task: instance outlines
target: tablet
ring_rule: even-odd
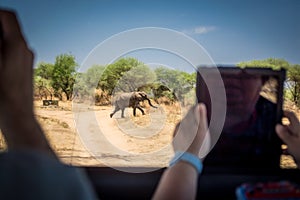
[[[283,90],[286,73],[285,69],[275,70],[268,68],[260,68],[250,67],[242,68],[234,66],[218,66],[217,68],[213,67],[199,67],[197,71],[197,78],[196,93],[198,102],[202,102],[206,104],[207,108],[207,114],[211,136],[216,142],[212,144],[213,148],[204,160],[204,166],[222,169],[241,169],[264,168],[268,169],[273,168],[279,168],[280,164],[281,148],[281,142],[275,132],[275,125],[281,122],[282,116],[283,94]],[[225,119],[220,133],[215,132],[214,122],[215,118],[212,112],[213,108],[218,108],[225,107]],[[217,94],[220,98],[210,98]],[[223,97],[219,95],[224,93]]]

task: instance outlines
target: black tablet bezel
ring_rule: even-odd
[[[263,76],[267,76],[274,77],[278,81],[276,99],[277,97],[276,116],[274,124],[281,123],[283,115],[283,100],[284,102],[283,96],[284,84],[286,77],[286,70],[282,68],[278,70],[274,70],[270,68],[254,67],[246,67],[242,68],[235,66],[218,66],[216,67],[199,67],[197,71],[196,93],[197,101],[201,102],[201,89],[199,86],[201,81],[203,82],[203,78],[201,73],[205,73],[213,69],[216,73],[216,69],[221,73],[232,73],[230,72],[237,73],[243,71],[247,71],[247,73],[255,74]],[[280,140],[275,132],[275,128],[271,135],[270,141],[279,147],[280,147],[280,153],[279,148],[277,153],[279,157],[278,160],[278,165],[273,167],[275,168],[273,169],[280,168],[281,145],[282,141]],[[222,172],[235,172],[239,171],[252,170],[250,166],[249,169],[237,169],[239,168],[231,169],[227,169],[221,166],[217,166],[213,167],[204,167],[210,170],[205,169],[205,171]],[[210,119],[207,120],[210,121]]]

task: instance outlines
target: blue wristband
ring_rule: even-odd
[[[175,155],[170,162],[169,165],[171,167],[177,163],[177,162],[182,161],[186,162],[190,164],[197,170],[197,171],[199,175],[202,171],[203,166],[201,161],[198,157],[193,154],[186,152],[179,151],[175,153]]]

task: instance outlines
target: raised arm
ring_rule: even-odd
[[[174,147],[175,152],[179,150],[182,154],[183,147],[190,143],[190,144],[186,151],[190,157],[188,157],[189,160],[193,160],[194,164],[185,161],[180,159],[174,163],[171,167],[167,168],[163,174],[155,193],[153,199],[196,199],[197,190],[198,176],[201,171],[202,165],[201,161],[198,156],[200,152],[206,134],[209,134],[207,124],[206,108],[205,108],[204,104],[199,104],[199,105],[190,110],[186,117],[182,121],[177,127],[175,131],[175,136],[181,134],[180,140],[181,139],[186,141],[182,141],[183,144],[177,144],[181,142],[179,141],[175,142]]]
[[[41,128],[34,115],[33,106],[33,87],[32,83],[33,69],[33,54],[29,48],[23,36],[16,16],[13,12],[0,10],[0,112],[0,128],[5,137],[8,147],[8,152],[4,152],[0,153],[0,191],[2,199],[93,199],[97,198],[95,193],[92,189],[91,185],[85,174],[77,168],[64,165],[60,162],[51,148]]]
[[[34,116],[33,109],[33,86],[32,82],[33,60],[34,57],[32,52],[29,48],[23,36],[16,16],[13,12],[0,10],[1,37],[0,42],[0,127],[8,145],[8,150],[13,150],[36,149],[54,157],[56,157],[49,145],[41,129]]]

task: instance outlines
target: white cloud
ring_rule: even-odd
[[[195,35],[196,33],[196,35],[205,34],[209,32],[215,31],[217,28],[214,26],[198,26],[196,27],[188,30],[184,30],[183,33],[191,35]]]
[[[194,34],[203,34],[216,30],[216,27],[214,26],[198,26],[200,27],[195,27],[194,30]]]

